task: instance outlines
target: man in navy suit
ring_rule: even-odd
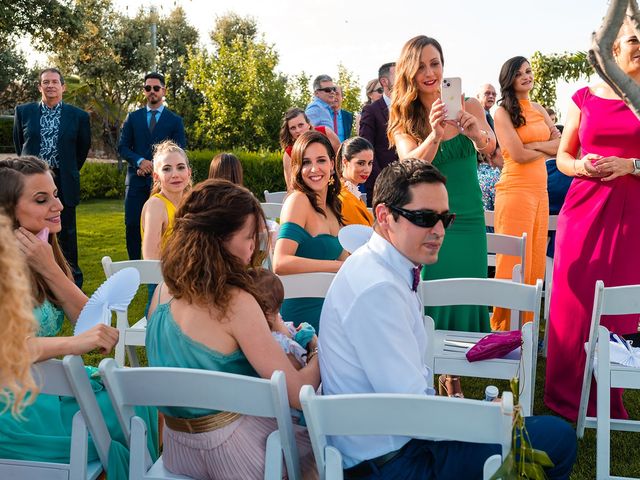
[[[334,103],[332,105],[333,112],[335,119],[335,123],[337,128],[335,132],[338,136],[341,142],[342,142],[351,137],[351,134],[353,127],[354,118],[353,113],[342,109],[342,105],[344,97],[343,94],[343,90],[341,86],[336,86],[336,91]]]
[[[127,250],[130,260],[141,259],[141,244],[140,221],[143,205],[149,197],[152,185],[153,159],[153,146],[165,140],[172,140],[182,148],[186,148],[186,142],[183,122],[182,118],[163,106],[163,100],[165,93],[165,79],[163,75],[155,72],[146,75],[144,79],[144,94],[147,100],[147,105],[129,114],[122,127],[118,150],[119,154],[128,162],[125,193],[125,221]]]
[[[53,67],[40,71],[38,88],[42,96],[41,101],[16,106],[13,131],[14,144],[17,155],[31,155],[39,157],[50,165],[52,170],[59,197],[64,207],[61,213],[61,231],[57,234],[60,246],[72,270],[75,283],[81,288],[83,281],[83,276],[78,264],[78,257],[75,208],[80,202],[80,171],[86,159],[91,143],[91,133],[88,113],[74,106],[62,102],[62,97],[66,87],[61,72]]]
[[[359,127],[359,136],[366,138],[374,147],[374,162],[372,172],[365,184],[367,196],[367,204],[371,207],[371,200],[373,196],[373,188],[377,177],[382,170],[384,168],[398,158],[395,148],[390,149],[387,134],[387,127],[389,116],[389,106],[391,102],[391,93],[394,82],[395,74],[395,63],[386,63],[379,68],[378,77],[379,81],[383,88],[383,97],[372,103],[365,106],[362,112]]]

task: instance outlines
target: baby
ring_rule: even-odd
[[[284,299],[284,288],[279,278],[272,272],[263,268],[250,269],[250,274],[254,280],[254,284],[263,306],[263,311],[273,336],[280,345],[296,369],[302,368],[307,362],[307,348],[317,346],[317,339],[314,328],[307,323],[302,323],[296,329],[292,322],[284,322],[279,313],[280,308]]]

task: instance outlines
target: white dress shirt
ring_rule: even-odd
[[[414,264],[378,234],[374,233],[369,241],[346,260],[336,276],[325,298],[320,320],[319,355],[323,394],[382,393],[434,394],[432,372],[425,364],[427,340],[423,324],[423,307],[417,293],[412,290]],[[328,439],[329,443],[339,449],[343,456],[345,469],[366,460],[400,449],[411,438],[396,436],[335,436]]]

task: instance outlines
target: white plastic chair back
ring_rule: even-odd
[[[280,203],[280,204],[284,203],[284,200],[288,192],[284,191],[270,192],[267,190],[264,191],[265,202],[268,203]]]
[[[520,283],[524,283],[524,278],[523,273],[526,266],[526,255],[527,235],[525,231],[520,238],[516,236],[492,233],[486,233],[487,240],[488,266],[496,266],[496,254],[515,256],[521,260],[515,265],[520,265],[518,271],[514,268],[512,275],[512,280]]]
[[[610,419],[610,388],[640,389],[640,369],[612,363],[610,357],[609,331],[605,327],[600,325],[602,315],[640,314],[640,285],[612,287],[605,287],[602,281],[598,280],[595,286],[594,303],[589,338],[586,348],[587,351],[576,431],[578,438],[582,438],[585,428],[597,428],[597,437],[596,478],[623,478],[610,476],[610,438],[611,430],[621,430],[631,432],[640,432],[640,420]],[[587,417],[587,409],[595,360],[597,351],[597,371],[595,377],[597,385],[597,418]]]
[[[454,440],[468,442],[498,444],[502,446],[502,455],[490,456],[485,465],[484,479],[490,478],[510,451],[513,408],[513,395],[509,392],[503,392],[502,403],[485,402],[466,399],[452,400],[444,397],[402,394],[361,394],[317,396],[311,386],[301,388],[300,397],[320,477],[327,480],[342,479],[342,456],[336,448],[328,445],[326,436],[345,435],[396,435],[425,438],[436,440]]]
[[[283,204],[281,203],[268,203],[264,202],[266,203],[261,203],[261,206],[266,218],[268,219],[275,220],[280,218]]]
[[[139,362],[136,353],[135,346],[145,346],[145,340],[146,326],[147,320],[145,316],[138,320],[133,325],[128,321],[128,309],[124,311],[116,311],[117,325],[119,332],[119,338],[115,350],[115,358],[119,365],[124,365],[125,359],[125,350],[131,366],[139,366]],[[105,275],[108,278],[115,273],[125,268],[134,268],[140,273],[140,284],[160,284],[163,280],[161,268],[161,262],[158,260],[134,260],[113,262],[110,256],[106,256],[102,258],[102,264]]]
[[[304,298],[325,298],[331,284],[335,277],[335,273],[319,272],[296,274],[278,276],[283,283],[284,289],[285,299]]]
[[[57,480],[94,480],[106,469],[111,438],[83,365],[81,357],[68,355],[62,361],[54,359],[34,364],[33,375],[41,389],[39,393],[58,396],[75,397],[81,409],[75,414],[72,421],[70,460],[69,464],[35,461],[0,459],[0,478],[30,480],[50,479]],[[90,432],[100,460],[88,462],[88,432]]]
[[[537,355],[538,330],[542,291],[542,280],[538,280],[535,286],[503,280],[470,278],[461,278],[425,281],[421,282],[418,291],[425,306],[479,305],[500,307],[511,309],[512,314],[510,330],[522,328],[523,346],[504,358],[472,362],[467,361],[465,354],[469,346],[475,343],[483,337],[484,333],[435,330],[433,319],[425,315],[425,328],[431,343],[427,353],[427,364],[433,368],[434,373],[441,373],[488,378],[499,378],[510,379],[515,375],[519,375],[521,392],[520,400],[525,415],[530,415],[533,409]],[[533,321],[520,326],[520,320],[523,312],[534,312]]]
[[[130,439],[130,480],[147,479],[184,478],[174,476],[164,469],[161,457],[153,466],[146,445],[146,430],[141,419],[135,416],[134,406],[165,406],[210,409],[276,419],[279,428],[268,437],[264,478],[281,480],[283,474],[282,467],[283,455],[287,467],[288,477],[292,479],[301,478],[298,453],[292,425],[284,373],[276,370],[270,380],[226,373],[184,368],[119,368],[113,359],[107,358],[102,361],[99,368],[126,438]]]

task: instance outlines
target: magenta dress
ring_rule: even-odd
[[[577,177],[573,180],[558,220],[553,278],[553,293],[550,306],[550,324],[545,393],[544,401],[549,408],[572,421],[576,420],[579,407],[585,359],[584,343],[588,341],[596,280],[602,280],[607,287],[640,283],[640,177],[628,174],[607,183],[595,178]],[[627,158],[640,157],[640,121],[621,100],[604,99],[593,95],[586,86],[571,97],[582,113],[578,134],[583,156],[588,153]],[[625,334],[638,332],[639,315],[603,316],[601,323],[614,333]],[[614,389],[611,396],[611,414],[613,418],[628,418],[622,399],[622,389]],[[596,416],[595,387],[591,387],[588,416]]]

